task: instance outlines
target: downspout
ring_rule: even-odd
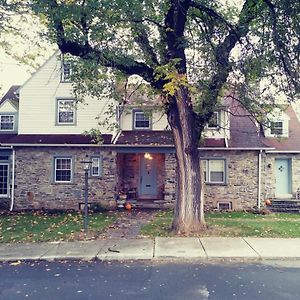
[[[12,147],[12,179],[11,184],[12,182],[11,196],[11,200],[10,211],[12,211],[14,206],[14,202],[15,182],[15,151]]]
[[[258,156],[258,191],[257,206],[259,210],[261,207],[261,162],[262,154],[262,150],[260,150]]]

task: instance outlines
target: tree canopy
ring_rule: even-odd
[[[49,29],[48,37],[57,44],[62,53],[68,53],[79,58],[86,63],[94,79],[101,78],[100,73],[128,76],[138,75],[158,93],[162,94],[162,102],[174,137],[177,159],[179,192],[176,206],[174,227],[176,231],[198,230],[203,224],[203,203],[201,195],[199,163],[198,144],[204,128],[214,112],[218,107],[225,92],[235,89],[239,95],[239,101],[253,114],[271,109],[274,103],[273,96],[282,91],[290,101],[299,96],[300,1],[290,0],[246,0],[242,1],[208,0],[67,0],[51,0],[39,1],[31,0],[31,7]]]

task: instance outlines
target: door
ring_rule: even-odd
[[[4,198],[9,196],[9,164],[7,163],[0,163],[0,197]]]
[[[275,159],[275,165],[276,175],[275,173],[276,179],[276,186],[275,190],[276,196],[290,196],[291,192],[291,164],[289,159]]]
[[[141,156],[140,165],[140,197],[149,197],[147,198],[156,197],[157,195],[157,167],[155,158],[151,155],[151,154],[147,153],[146,154]]]

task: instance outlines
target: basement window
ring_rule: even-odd
[[[232,202],[218,202],[217,205],[218,210],[223,211],[224,211],[232,210]]]

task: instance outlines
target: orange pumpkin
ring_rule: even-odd
[[[267,205],[271,205],[271,200],[267,199],[266,201],[265,199],[265,204]]]
[[[132,209],[132,205],[131,204],[127,202],[125,205],[125,209],[127,210],[131,210]]]

